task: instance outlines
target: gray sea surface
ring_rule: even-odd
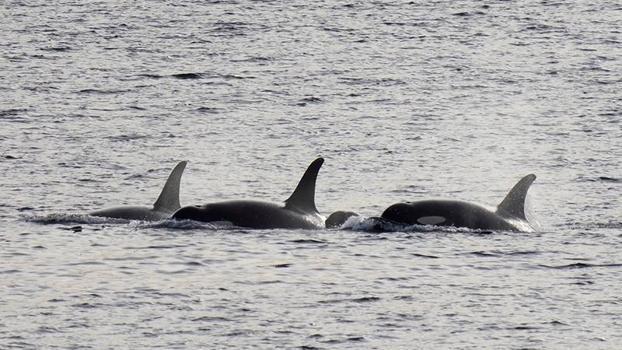
[[[619,1],[219,1],[80,1],[5,0],[0,3],[0,349],[493,349],[616,349],[622,347],[622,5]],[[538,232],[516,233],[423,227],[378,233],[360,224],[353,229],[309,230],[252,230],[189,222],[129,222],[88,217],[87,212],[116,205],[152,205],[172,167],[180,160],[189,160],[181,185],[182,206],[242,198],[281,202],[289,196],[308,164],[319,155],[327,159],[317,180],[316,205],[324,216],[336,210],[352,210],[375,217],[392,203],[438,197],[467,200],[495,207],[519,178],[532,172],[538,176],[529,194],[529,215]]]

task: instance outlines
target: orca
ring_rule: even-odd
[[[319,213],[315,205],[315,190],[317,175],[324,161],[324,158],[318,158],[311,163],[300,180],[296,188],[289,198],[285,200],[284,205],[254,200],[236,200],[212,203],[202,205],[182,207],[173,214],[173,218],[179,220],[192,220],[206,222],[229,222],[236,226],[241,227],[259,229],[274,229],[278,228],[293,229],[315,229],[324,228],[324,219]]]
[[[187,161],[181,161],[173,168],[159,196],[152,207],[134,206],[122,206],[109,208],[95,211],[88,214],[92,216],[123,219],[130,220],[156,221],[170,218],[175,211],[180,208],[179,193],[180,183],[183,172],[187,164]]]
[[[359,214],[351,211],[335,211],[326,218],[325,223],[325,228],[339,228],[351,217],[356,217],[360,216]]]
[[[510,191],[504,199],[497,207],[495,211],[490,210],[482,206],[465,201],[441,199],[433,199],[410,202],[398,203],[390,206],[382,213],[381,218],[393,222],[410,225],[428,225],[461,227],[478,230],[495,230],[525,232],[535,231],[525,216],[525,201],[528,190],[536,178],[532,173],[522,178]]]

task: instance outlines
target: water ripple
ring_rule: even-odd
[[[600,264],[594,264],[584,263],[578,262],[580,263],[575,263],[564,265],[544,265],[542,264],[537,266],[553,269],[582,269],[586,268],[609,267],[622,267],[622,263]]]

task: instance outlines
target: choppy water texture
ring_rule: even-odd
[[[343,2],[167,1],[101,2],[2,1],[0,28],[0,129],[2,192],[0,200],[0,349],[298,348],[302,349],[513,348],[618,348],[622,343],[622,168],[622,42],[620,1],[485,1]],[[539,233],[472,232],[461,230],[371,233],[367,229],[314,231],[288,230],[255,231],[171,222],[147,223],[87,219],[82,213],[117,204],[151,205],[170,170],[179,159],[191,161],[182,181],[182,205],[248,197],[278,202],[288,197],[308,163],[320,154],[327,159],[318,179],[317,204],[324,216],[335,210],[355,210],[372,217],[394,202],[432,197],[458,198],[495,206],[518,179],[529,172],[539,176],[530,192],[530,215],[539,223]]]

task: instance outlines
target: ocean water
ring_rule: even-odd
[[[0,349],[195,349],[199,348],[268,349],[439,349],[614,349],[622,346],[622,30],[620,1],[352,1],[153,1],[111,2],[11,0],[0,3],[0,176]],[[327,159],[317,180],[316,205],[324,216],[336,210],[353,210],[372,217],[395,202],[439,197],[456,198],[496,206],[519,178],[532,172],[538,176],[529,194],[529,215],[537,233],[484,232],[430,227],[377,233],[360,224],[353,230],[252,230],[185,222],[126,222],[86,217],[86,212],[116,205],[149,205],[154,202],[171,168],[180,160],[189,160],[181,185],[181,205],[245,198],[279,202],[288,197],[308,164],[319,155]]]

